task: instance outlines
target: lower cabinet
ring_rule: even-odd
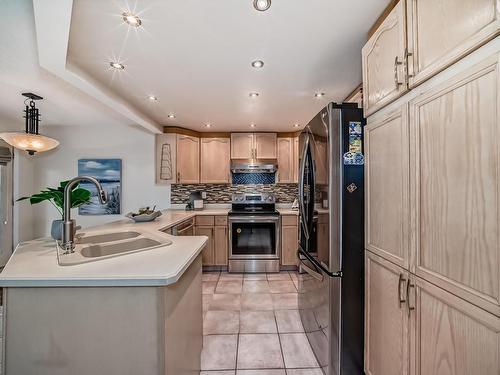
[[[281,228],[281,266],[298,266],[298,258],[297,254],[298,248],[298,215],[282,215],[281,220],[282,223]]]
[[[208,242],[202,253],[202,258],[203,266],[227,266],[228,260],[228,239],[227,216],[197,216],[196,219],[195,235],[203,235],[208,237]]]
[[[365,369],[366,375],[390,375],[395,374],[440,375],[444,374],[457,375],[479,374],[484,375],[498,375],[500,371],[500,318],[404,270],[398,266],[367,251],[365,257],[366,274],[365,283]]]
[[[403,269],[385,260],[378,256],[366,251],[365,256],[365,374],[370,375],[404,375],[409,373],[409,316],[406,304],[406,288],[409,276]]]

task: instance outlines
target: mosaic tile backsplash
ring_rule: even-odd
[[[190,192],[197,191],[206,192],[208,197],[204,200],[205,204],[216,204],[231,203],[231,194],[236,193],[269,192],[273,192],[276,196],[277,203],[292,203],[298,194],[298,184],[250,184],[246,185],[232,184],[171,184],[171,204],[187,204]]]
[[[275,184],[275,173],[232,173],[232,184],[250,184],[254,185],[263,184]]]

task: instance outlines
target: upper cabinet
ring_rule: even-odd
[[[231,159],[277,159],[277,148],[276,143],[277,137],[276,133],[233,133],[231,136]]]
[[[252,159],[254,154],[254,133],[232,133],[231,136],[231,159]]]
[[[255,157],[259,159],[276,159],[277,157],[276,143],[277,139],[277,133],[255,133]]]
[[[408,87],[406,83],[405,64],[406,38],[405,1],[401,0],[394,8],[362,49],[363,80],[364,104],[365,116],[372,114],[377,110],[386,105],[407,91]]]
[[[367,117],[396,99],[403,94],[446,68],[500,34],[500,16],[498,0],[400,0],[370,38],[362,50],[364,109]]]
[[[183,183],[187,184],[192,183],[200,183],[200,148],[199,146],[200,142],[199,138],[186,135],[177,134],[177,183]]]
[[[200,145],[201,153],[201,171],[200,173],[201,183],[230,183],[230,138],[201,138],[201,147]]]
[[[176,141],[177,137],[176,134],[160,134],[156,136],[156,158],[155,156],[156,164],[155,168],[156,170],[156,183],[163,184],[175,183],[177,180],[176,157]]]
[[[498,34],[500,29],[498,0],[407,0],[408,24],[408,49],[409,53],[408,66],[410,87],[414,87],[477,48]]]
[[[298,137],[292,138],[286,137],[288,138],[278,138],[277,142],[278,156],[278,167],[277,182],[282,183],[294,183],[298,181]]]

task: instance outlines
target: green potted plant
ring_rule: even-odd
[[[44,190],[30,196],[17,199],[17,201],[29,200],[32,205],[40,203],[44,201],[49,201],[59,212],[61,216],[61,220],[55,220],[52,222],[51,235],[55,240],[61,240],[62,236],[62,222],[64,202],[64,189],[69,181],[61,181],[58,188],[52,188],[48,187]],[[71,208],[76,208],[82,205],[90,202],[91,196],[91,192],[76,185],[71,192]]]

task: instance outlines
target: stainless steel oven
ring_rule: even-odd
[[[280,246],[280,225],[279,214],[275,211],[274,196],[270,194],[234,194],[232,209],[228,216],[229,230],[229,272],[279,272]]]

